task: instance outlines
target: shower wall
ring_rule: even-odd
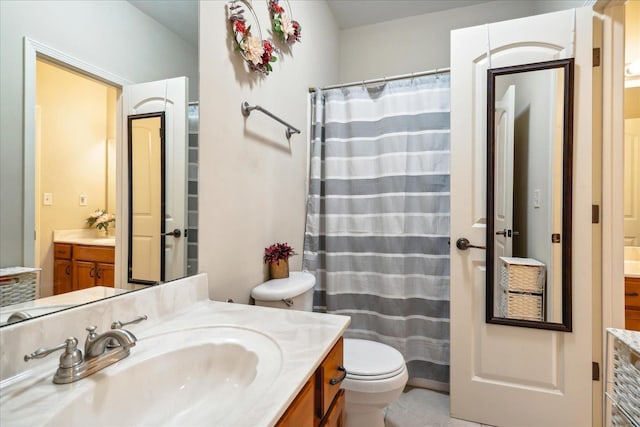
[[[189,129],[188,148],[187,204],[187,275],[194,275],[198,273],[198,180],[199,128],[199,103],[189,103],[188,112]]]

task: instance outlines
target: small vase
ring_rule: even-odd
[[[271,279],[278,279],[285,278],[289,277],[289,267],[288,260],[281,260],[274,263],[269,263],[269,274]]]

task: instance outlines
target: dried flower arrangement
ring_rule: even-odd
[[[90,228],[95,226],[98,229],[107,232],[109,227],[109,223],[115,223],[115,215],[107,213],[106,209],[96,209],[86,221]]]
[[[291,8],[287,0],[285,0],[289,9],[288,15],[283,7],[279,4],[279,0],[268,0],[273,31],[279,35],[282,41],[291,44],[301,41],[301,25],[296,21],[291,18]]]
[[[277,61],[275,54],[275,49],[271,42],[262,39],[260,27],[256,16],[249,3],[239,0],[234,0],[228,4],[229,19],[236,48],[252,71],[258,72],[267,75],[273,70],[271,63]],[[251,29],[251,25],[248,25],[244,16],[244,9],[240,3],[243,3],[252,14],[258,29],[258,35],[253,35]]]

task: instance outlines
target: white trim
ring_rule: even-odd
[[[65,66],[73,68],[85,73],[89,74],[93,77],[112,85],[121,87],[135,83],[101,68],[93,65],[39,42],[28,37],[25,37],[25,55],[27,43],[32,48],[35,53],[61,63]]]
[[[23,183],[24,187],[23,204],[23,265],[30,266],[35,262],[34,232],[35,228],[35,112],[36,86],[36,58],[41,56],[67,67],[119,88],[133,83],[128,80],[30,38],[24,36],[24,75],[23,90],[24,98],[23,121],[23,164]],[[117,140],[116,188],[120,188],[122,184],[120,176],[122,158],[120,154],[121,140]],[[122,259],[121,248],[116,250],[116,277],[118,277],[118,269]],[[117,128],[122,129],[119,116],[115,119]],[[120,98],[117,104],[117,110],[122,111]],[[118,209],[122,209],[122,200],[119,200]]]
[[[601,147],[602,156],[601,163],[601,250],[600,254],[601,266],[601,313],[594,314],[594,318],[601,314],[600,347],[600,354],[596,356],[603,362],[602,376],[607,372],[610,378],[609,366],[603,364],[606,359],[606,328],[624,328],[624,193],[624,103],[624,0],[599,0],[594,6],[594,10],[599,12],[602,29],[601,65],[602,81],[602,103],[593,107],[601,108]],[[599,388],[598,393],[602,406],[598,409],[594,403],[593,413],[602,415],[598,421],[594,416],[594,422],[601,421],[603,425],[607,419],[609,402]]]

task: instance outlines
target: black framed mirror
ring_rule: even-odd
[[[571,273],[573,95],[574,59],[565,59],[491,69],[487,72],[487,200],[486,322],[490,323],[570,332],[572,328]]]
[[[166,215],[165,198],[166,179],[165,174],[165,112],[151,113],[128,116],[128,203],[129,207],[128,224],[128,282],[137,284],[150,285],[165,282],[165,223],[164,219]]]

